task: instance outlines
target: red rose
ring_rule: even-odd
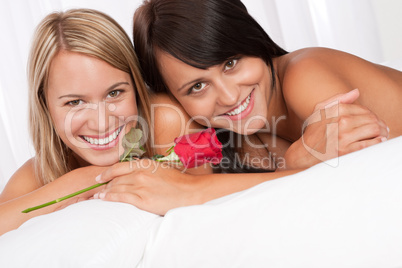
[[[187,168],[191,168],[202,165],[207,162],[210,162],[214,164],[219,164],[222,158],[222,145],[217,138],[214,128],[209,128],[199,132],[179,137],[174,140],[176,144],[174,147],[174,151],[178,156],[183,165]]]

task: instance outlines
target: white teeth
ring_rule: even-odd
[[[123,127],[119,127],[114,133],[107,137],[103,139],[90,138],[85,136],[82,136],[84,140],[86,140],[88,143],[98,145],[104,145],[109,143],[116,139],[120,132],[122,128]]]
[[[244,103],[234,110],[232,112],[226,113],[227,115],[232,116],[237,115],[244,111],[248,106],[249,102],[250,102],[251,94],[245,99]]]

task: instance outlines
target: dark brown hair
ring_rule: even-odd
[[[197,68],[205,69],[224,62],[235,55],[253,56],[262,58],[271,69],[273,82],[275,76],[272,66],[272,58],[288,53],[277,45],[247,11],[243,3],[239,0],[146,0],[136,11],[134,15],[134,27],[133,32],[134,46],[141,65],[145,81],[154,92],[169,92],[164,85],[162,77],[158,69],[155,57],[155,48],[161,49],[187,64]]]
[[[272,82],[272,91],[275,86],[275,73],[271,59],[288,53],[273,41],[259,24],[253,18],[240,0],[145,0],[143,4],[137,9],[134,15],[134,26],[133,33],[134,45],[142,70],[144,80],[153,92],[169,92],[164,82],[158,67],[155,50],[159,49],[196,68],[205,69],[215,65],[221,64],[234,56],[251,56],[258,57],[264,60],[271,70]],[[224,131],[216,131],[223,134],[218,136],[226,144],[231,134]],[[223,148],[228,151],[224,154],[234,156],[233,148]]]

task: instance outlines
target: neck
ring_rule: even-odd
[[[271,133],[286,140],[293,142],[297,140],[300,136],[299,131],[294,130],[299,128],[293,127],[301,123],[295,121],[295,117],[290,109],[289,110],[284,96],[282,88],[283,74],[282,69],[284,57],[273,58],[273,66],[275,73],[275,86],[272,91],[271,88],[267,89],[267,96],[269,96],[268,105],[268,112],[267,119],[270,120],[271,128]]]
[[[72,170],[78,168],[83,167],[91,165],[90,164],[84,160],[79,156],[76,153],[72,152],[69,157],[68,160],[70,164],[68,165],[70,166]]]

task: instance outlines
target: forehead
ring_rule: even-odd
[[[79,53],[62,51],[58,53],[54,58],[50,66],[47,89],[48,88],[49,92],[72,91],[78,91],[91,90],[94,88],[107,88],[110,84],[123,81],[130,82],[130,75],[127,73],[122,71],[99,59]]]
[[[182,64],[187,65],[167,52],[160,49],[156,49],[155,53],[156,57],[157,64],[161,71],[165,69],[166,69],[167,66],[174,65],[178,65]]]
[[[157,66],[166,83],[170,83],[177,82],[183,79],[190,77],[194,75],[198,75],[203,73],[207,70],[194,67],[176,58],[170,54],[164,51],[158,49],[156,52]]]

